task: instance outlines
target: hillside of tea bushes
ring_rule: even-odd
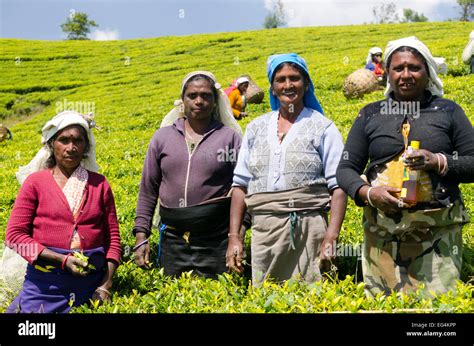
[[[90,41],[32,41],[0,38],[0,122],[8,125],[13,133],[13,140],[0,143],[0,240],[4,239],[7,221],[19,187],[14,174],[18,167],[27,164],[40,147],[41,128],[47,120],[70,104],[94,112],[101,131],[95,131],[100,172],[106,176],[111,185],[115,195],[124,251],[123,264],[118,270],[115,280],[114,304],[100,307],[78,307],[75,312],[308,312],[376,310],[381,311],[417,311],[462,312],[474,311],[473,299],[474,229],[472,224],[465,227],[463,233],[464,244],[462,280],[458,285],[459,291],[431,298],[421,292],[366,299],[361,282],[361,267],[355,256],[344,257],[339,260],[338,279],[307,285],[294,281],[281,285],[270,283],[256,289],[247,279],[232,275],[225,275],[216,280],[204,280],[185,275],[178,279],[165,278],[158,268],[145,272],[135,267],[131,260],[130,247],[135,243],[131,234],[142,166],[148,142],[179,94],[181,79],[190,71],[201,69],[212,71],[224,87],[240,74],[250,74],[259,86],[267,93],[268,85],[265,66],[268,55],[286,52],[297,52],[305,58],[309,66],[318,97],[328,117],[333,120],[345,138],[360,108],[382,97],[382,91],[375,92],[362,99],[346,100],[341,91],[342,80],[354,70],[363,66],[368,49],[373,46],[385,48],[387,41],[415,34],[430,47],[434,55],[445,57],[450,71],[442,78],[445,85],[445,96],[461,105],[472,122],[474,115],[474,75],[468,75],[468,67],[461,62],[461,55],[473,23],[441,23],[295,28],[102,42]],[[340,238],[341,243],[356,248],[362,242],[361,211],[350,201]],[[248,106],[249,117],[241,122],[242,128],[252,119],[270,109],[267,95],[262,104]],[[466,206],[474,211],[474,186],[462,186]],[[156,255],[156,233],[153,240]]]

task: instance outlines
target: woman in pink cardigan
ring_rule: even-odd
[[[14,205],[7,227],[6,239],[7,245],[28,261],[24,283],[21,291],[6,312],[38,313],[67,313],[72,306],[84,304],[92,298],[101,301],[109,301],[113,275],[119,263],[121,254],[120,238],[113,194],[105,177],[97,173],[98,166],[95,161],[95,142],[90,128],[94,125],[92,119],[71,111],[65,111],[57,115],[44,126],[42,132],[44,146],[27,166],[20,169],[16,176],[22,185]],[[80,253],[86,256],[81,258]]]

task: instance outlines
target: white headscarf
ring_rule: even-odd
[[[372,59],[372,55],[374,55],[378,53],[382,54],[382,49],[378,47],[372,47],[369,51],[366,60],[366,64],[373,62]]]
[[[29,175],[45,168],[46,162],[52,153],[47,143],[56,133],[65,128],[72,125],[80,125],[85,129],[89,140],[90,147],[88,152],[81,162],[81,166],[93,172],[97,172],[99,168],[96,161],[95,140],[91,130],[95,125],[92,114],[84,115],[74,111],[67,110],[58,114],[45,124],[42,130],[42,141],[43,146],[27,166],[20,166],[18,171],[16,174],[17,180],[22,184]]]
[[[217,90],[218,98],[216,101],[216,108],[214,114],[215,119],[224,125],[231,128],[235,131],[242,137],[242,131],[239,125],[233,115],[229,100],[226,94],[221,89],[221,85],[217,82],[215,77],[211,72],[205,71],[194,71],[185,76],[182,82],[181,91],[181,95],[183,94],[184,88],[189,79],[197,75],[204,75],[210,78],[215,84]],[[180,99],[174,102],[175,107],[165,116],[161,123],[160,127],[171,126],[175,120],[181,117],[185,117],[183,101]]]
[[[236,85],[239,86],[244,83],[249,83],[250,81],[248,77],[242,76],[243,77],[239,77],[236,81]]]
[[[432,95],[443,96],[443,84],[441,80],[438,76],[438,67],[428,47],[414,36],[404,38],[388,42],[385,52],[385,58],[387,62],[390,57],[396,49],[405,46],[413,48],[417,50],[425,59],[427,63],[429,71],[429,80],[426,89],[430,91]],[[388,96],[392,89],[390,85],[389,80],[387,80],[387,86],[385,92],[385,96]]]

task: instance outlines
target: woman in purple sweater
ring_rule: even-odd
[[[121,252],[120,239],[113,194],[105,177],[97,173],[98,166],[95,161],[95,142],[90,128],[93,123],[92,119],[72,111],[64,111],[57,115],[42,128],[42,142],[44,146],[27,166],[20,168],[17,177],[22,186],[16,199],[7,227],[6,237],[7,245],[28,261],[25,279],[22,290],[6,312],[38,313],[61,313],[68,312],[72,306],[77,306],[89,302],[90,298],[102,301],[110,300],[110,290],[112,286],[112,278],[120,259]],[[81,251],[88,259],[76,257]]]
[[[241,130],[233,116],[229,102],[212,73],[205,71],[196,71],[187,75],[182,82],[181,99],[175,103],[176,107],[164,118],[161,128],[156,131],[149,144],[142,175],[133,232],[136,237],[135,254],[135,263],[144,269],[149,266],[149,249],[148,238],[151,232],[152,219],[159,199],[159,210],[161,218],[159,259],[166,275],[179,275],[183,272],[190,271],[200,276],[213,278],[227,270],[225,256],[228,240],[228,230],[230,201],[229,192],[231,188],[233,172],[241,142]]]

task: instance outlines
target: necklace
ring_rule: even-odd
[[[195,144],[196,143],[197,143],[201,140],[202,136],[197,137],[195,138],[186,131],[185,132],[185,136],[187,141]]]
[[[185,140],[188,146],[189,153],[192,154],[194,150],[199,143],[202,139],[203,135],[196,134],[195,133],[196,137],[194,137],[189,133],[191,132],[186,131],[186,127],[185,130]]]
[[[196,143],[200,142],[203,137],[204,136],[193,131],[190,125],[186,121],[184,129],[186,140],[187,141],[192,143]],[[193,134],[190,133],[192,132]]]
[[[292,123],[287,129],[280,131],[279,131],[281,115],[279,112],[277,123],[277,136],[280,142],[281,143],[284,139],[288,132],[291,127]],[[283,125],[280,126],[283,127]]]
[[[277,136],[278,136],[280,142],[282,142],[284,139],[287,133],[285,132],[277,132]]]

